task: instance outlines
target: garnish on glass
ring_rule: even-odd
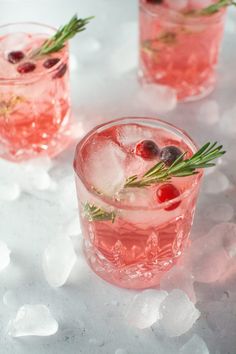
[[[93,204],[87,203],[86,203],[83,210],[85,217],[90,221],[107,221],[111,220],[113,224],[114,223],[116,215],[115,212],[108,212],[100,208]]]
[[[33,51],[29,54],[30,58],[34,59],[53,53],[60,51],[65,45],[67,41],[74,37],[77,33],[84,31],[86,29],[86,25],[95,17],[90,17],[82,19],[79,19],[77,15],[74,15],[68,23],[58,29],[57,31],[53,36],[46,40],[44,42],[39,48]]]
[[[188,159],[184,159],[186,152],[181,154],[169,167],[162,161],[157,163],[150,169],[140,178],[136,175],[127,178],[124,188],[133,187],[147,187],[151,185],[160,183],[170,181],[172,177],[184,177],[194,175],[199,173],[198,169],[207,168],[215,166],[215,163],[210,162],[222,156],[226,152],[222,150],[223,146],[217,146],[217,142],[213,143],[208,142],[199,149],[192,157]]]
[[[128,177],[123,188],[145,188],[155,184],[159,186],[156,192],[158,201],[162,203],[173,199],[180,195],[179,191],[171,184],[165,182],[170,182],[173,177],[184,177],[198,174],[200,169],[212,167],[216,165],[212,161],[224,155],[223,146],[216,143],[218,142],[212,143],[208,142],[201,147],[192,157],[185,159],[187,152],[182,153],[177,147],[173,146],[164,147],[160,152],[160,157],[161,161],[156,164],[150,169],[140,178],[136,175]],[[84,206],[84,216],[90,221],[111,221],[114,223],[116,216],[115,211],[109,212],[102,209],[93,204],[86,203]],[[148,150],[153,153],[153,145],[150,144],[150,141],[144,141],[136,145],[135,153],[145,159],[147,158]],[[170,211],[179,206],[180,202],[180,201],[166,207],[165,210]],[[155,151],[158,151],[158,147],[155,145]],[[144,144],[144,142],[148,142],[149,144]]]
[[[219,0],[214,4],[210,5],[200,10],[194,10],[186,14],[190,15],[201,16],[205,16],[212,15],[218,12],[222,9],[232,5],[235,6],[236,6],[236,1],[232,0]]]

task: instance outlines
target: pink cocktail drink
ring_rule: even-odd
[[[182,10],[166,6],[167,1],[144,0],[140,0],[140,78],[143,83],[155,83],[172,87],[176,90],[178,99],[182,101],[199,99],[207,95],[214,89],[216,81],[216,68],[218,61],[220,48],[224,30],[225,8],[214,14],[207,15],[194,15],[195,8],[191,7],[183,8]],[[177,0],[170,3],[178,4]]]
[[[68,51],[67,44],[61,51],[41,57],[34,58],[33,53],[51,36],[55,33],[55,29],[43,25],[26,23],[20,24],[13,24],[0,27],[0,156],[10,160],[17,161],[23,160],[34,157],[45,155],[53,156],[59,153],[69,142],[68,129],[70,114],[69,84]]]
[[[102,278],[121,287],[134,288],[146,288],[158,285],[161,277],[164,273],[177,263],[187,244],[192,224],[202,173],[186,177],[176,177],[167,182],[153,185],[142,188],[127,185],[128,178],[134,175],[141,176],[161,159],[167,164],[181,152],[187,152],[186,157],[190,157],[198,150],[192,140],[182,131],[169,124],[156,119],[134,118],[124,118],[102,125],[92,131],[78,144],[75,155],[74,164],[81,222],[84,238],[84,251],[88,262],[94,271]]]

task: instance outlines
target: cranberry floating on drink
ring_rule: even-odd
[[[0,157],[15,161],[23,160],[42,155],[54,156],[64,149],[70,140],[68,132],[70,121],[69,71],[68,66],[69,53],[68,40],[83,30],[91,18],[79,19],[74,15],[70,22],[57,30],[44,25],[28,23],[11,24],[0,27]]]
[[[123,118],[101,125],[90,132],[78,144],[75,152],[74,165],[81,223],[84,239],[84,251],[88,262],[94,271],[105,280],[122,287],[141,289],[158,285],[162,275],[172,267],[179,259],[187,245],[192,223],[201,179],[203,174],[202,169],[213,166],[212,161],[224,154],[220,145],[207,143],[199,151],[194,142],[181,130],[161,120],[149,118]]]
[[[140,0],[140,82],[147,83],[166,85],[176,90],[178,99],[184,101],[199,99],[207,95],[214,89],[216,80],[216,67],[218,62],[219,52],[223,35],[226,10],[227,6],[232,5],[236,5],[235,1],[227,0],[164,0],[160,1],[150,0]]]

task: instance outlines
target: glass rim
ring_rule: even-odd
[[[0,76],[0,84],[12,84],[10,83],[25,84],[32,83],[45,76],[52,73],[57,71],[60,66],[63,62],[67,55],[67,51],[66,50],[60,58],[59,62],[51,68],[47,69],[45,72],[33,73],[28,78],[27,75],[18,77],[13,77],[9,78],[3,77]],[[16,22],[8,23],[0,25],[0,37],[1,35],[1,31],[3,28],[7,28],[13,26],[25,25],[34,26],[38,26],[43,28],[52,30],[55,34],[58,28],[38,22],[28,21],[23,22],[19,21],[21,22]],[[65,46],[68,47],[68,44]]]
[[[155,17],[162,17],[162,20],[166,22],[177,24],[192,25],[198,25],[203,23],[203,19],[208,25],[210,24],[214,24],[220,22],[222,18],[222,15],[224,15],[226,11],[226,9],[221,9],[218,13],[207,16],[201,15],[203,16],[195,17],[185,16],[176,10],[172,9],[156,4],[149,4],[144,0],[139,0],[139,5],[140,9],[150,16]],[[158,6],[158,12],[153,10]]]
[[[171,205],[177,202],[181,201],[185,199],[195,190],[199,183],[203,175],[203,171],[204,170],[200,169],[199,173],[195,175],[194,181],[189,188],[188,188],[182,193],[177,197],[171,200],[157,205],[153,207],[137,206],[133,206],[127,205],[123,202],[119,201],[114,201],[109,197],[100,194],[96,192],[96,191],[86,179],[83,172],[81,167],[83,162],[82,161],[79,152],[83,147],[87,140],[95,133],[100,130],[103,130],[119,124],[132,121],[137,124],[143,122],[147,121],[160,124],[181,135],[185,139],[185,143],[191,148],[194,154],[198,150],[198,146],[196,144],[188,134],[183,130],[170,123],[165,121],[158,118],[138,117],[130,116],[132,117],[125,117],[119,118],[100,124],[96,126],[91,130],[80,140],[76,146],[74,156],[73,165],[74,171],[76,175],[80,180],[87,192],[95,197],[96,200],[101,200],[101,202],[106,204],[111,207],[115,209],[126,210],[131,210],[135,211],[142,210],[147,211],[162,210]],[[80,157],[78,161],[76,160]]]

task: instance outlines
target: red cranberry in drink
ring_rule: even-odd
[[[26,62],[21,64],[17,67],[17,71],[21,74],[29,73],[35,70],[36,69],[36,65],[34,63],[30,62]]]
[[[164,162],[166,166],[171,166],[176,160],[178,158],[182,155],[182,151],[178,148],[174,146],[167,146],[162,149],[160,153],[160,160]]]
[[[163,0],[145,0],[148,2],[146,3],[157,4],[162,4],[163,2]],[[175,0],[177,1],[179,0]]]
[[[64,64],[60,65],[57,72],[53,77],[53,79],[55,79],[62,78],[66,72],[67,70],[67,64]]]
[[[44,67],[48,69],[56,65],[60,60],[60,58],[50,58],[46,60],[45,60],[43,64]]]
[[[20,62],[24,57],[24,53],[21,51],[13,51],[9,53],[7,57],[8,61],[13,64]]]
[[[143,158],[144,159],[151,160],[156,158],[159,154],[159,149],[155,142],[154,142],[151,140],[144,140],[136,144],[135,150],[135,154]]]
[[[170,184],[163,184],[157,189],[156,194],[158,202],[161,203],[167,202],[172,200],[180,196],[180,192],[179,191],[174,185]],[[165,208],[165,210],[170,211],[175,209],[179,206],[181,202],[179,201],[178,201]]]

